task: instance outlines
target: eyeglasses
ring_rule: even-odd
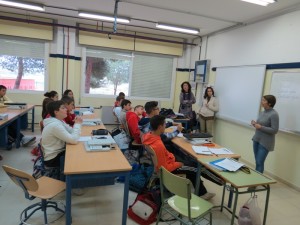
[[[63,109],[63,110],[67,108],[64,106],[62,106],[58,109]]]

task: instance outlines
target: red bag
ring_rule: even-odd
[[[134,203],[128,208],[127,212],[129,217],[137,223],[141,225],[149,225],[154,222],[156,221],[156,217],[159,210],[159,207],[154,201],[151,193],[147,192],[149,193],[146,193],[138,194]]]

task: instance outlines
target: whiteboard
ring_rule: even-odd
[[[215,87],[215,94],[219,101],[219,112],[215,115],[219,118],[232,121],[244,125],[250,125],[250,121],[257,119],[260,108],[260,104],[263,90],[266,65],[256,65],[254,66],[223,67],[217,68]]]
[[[300,120],[299,116],[300,104],[300,72],[273,72],[272,77],[270,94],[275,96],[277,100],[274,109],[278,112],[279,116],[279,129],[283,131],[287,131],[300,134]]]

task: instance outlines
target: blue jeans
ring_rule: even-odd
[[[255,141],[253,141],[253,148],[256,164],[256,171],[263,173],[264,169],[264,163],[267,156],[269,152],[267,149],[257,142]]]

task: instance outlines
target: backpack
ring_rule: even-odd
[[[141,225],[149,225],[157,220],[157,215],[160,209],[161,203],[161,197],[160,192],[159,185],[157,185],[147,190],[144,190],[142,193],[138,194],[133,204],[129,206],[128,210],[127,211],[129,217],[136,222]]]
[[[41,178],[39,177],[45,176],[60,180],[60,169],[57,167],[46,167],[44,164],[44,160],[43,156],[41,152],[41,146],[39,143],[38,146],[35,148],[38,148],[39,155],[37,157],[34,161],[33,168],[33,172],[32,176],[36,179]]]
[[[147,185],[153,173],[154,169],[153,165],[143,164],[133,164],[132,167],[132,171],[130,172],[129,183],[129,189],[132,191],[139,193],[141,193],[143,190]]]
[[[176,118],[176,116],[173,110],[171,109],[161,108],[163,109],[161,109],[159,114],[165,116],[167,118]]]

